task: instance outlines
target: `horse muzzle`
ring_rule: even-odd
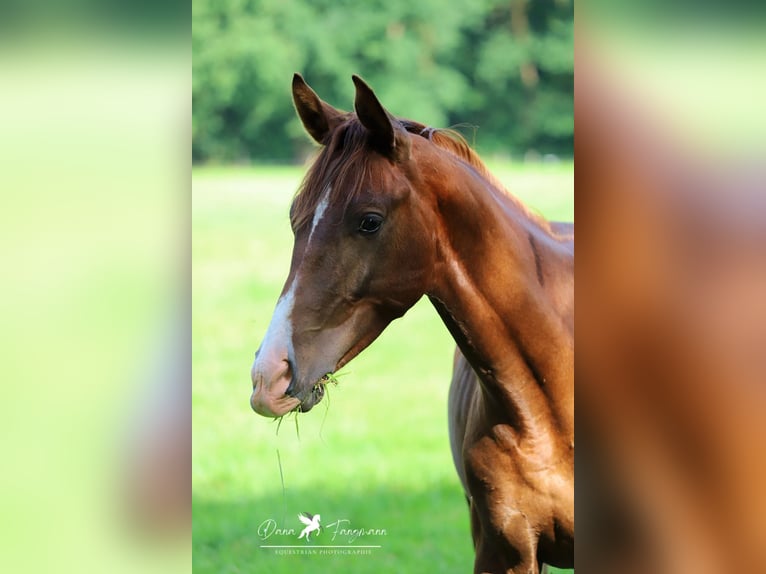
[[[287,359],[271,360],[257,355],[251,370],[253,389],[250,399],[250,404],[253,410],[260,415],[274,418],[279,417],[297,408],[302,402],[288,393],[293,377],[293,369]]]

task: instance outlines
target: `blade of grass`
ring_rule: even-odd
[[[278,447],[276,451],[278,462],[281,483],[282,487],[283,503],[283,509],[282,524],[286,523],[285,522],[286,516],[286,492],[283,474],[283,469],[281,463],[281,459]]]

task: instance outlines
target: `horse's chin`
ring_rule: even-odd
[[[302,413],[308,412],[317,404],[321,401],[325,393],[324,383],[316,383],[306,398],[297,406],[295,410]]]

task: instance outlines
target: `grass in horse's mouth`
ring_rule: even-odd
[[[320,380],[315,383],[312,389],[312,395],[317,398],[317,402],[321,401],[325,394],[328,384],[338,385],[338,376],[343,376],[332,373],[326,373]],[[296,410],[301,411],[301,405],[297,405]]]
[[[320,380],[316,382],[312,388],[312,394],[316,395],[321,392],[325,393],[327,397],[326,403],[329,409],[329,392],[327,392],[328,384],[332,384],[336,386],[339,384],[338,378],[347,374],[348,373],[341,373],[337,374],[333,373],[326,373]],[[300,440],[300,435],[298,423],[298,414],[302,412],[300,404],[296,408],[282,416],[276,418],[277,424],[276,434],[278,435],[283,419],[288,415],[293,414],[296,428],[296,434]],[[327,414],[326,410],[322,423],[322,428],[324,425],[324,420]]]
[[[343,376],[347,373],[336,374],[332,373],[327,373],[322,377],[318,383],[316,383],[315,387],[316,389],[317,385],[326,386],[329,382],[337,386],[339,382],[337,378]]]
[[[339,382],[338,377],[345,375],[343,374],[326,373],[319,381],[317,381],[314,385],[312,389],[312,394],[316,395],[325,390],[330,383],[337,386]],[[295,409],[300,411],[300,405]]]

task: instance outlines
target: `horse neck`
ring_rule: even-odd
[[[567,243],[553,234],[546,223],[529,215],[520,203],[495,187],[467,165],[453,164],[452,169],[435,171],[427,184],[434,192],[442,224],[439,228],[435,282],[428,295],[464,354],[481,380],[484,400],[490,418],[511,426],[522,438],[556,434],[570,443],[573,439],[573,255]]]

